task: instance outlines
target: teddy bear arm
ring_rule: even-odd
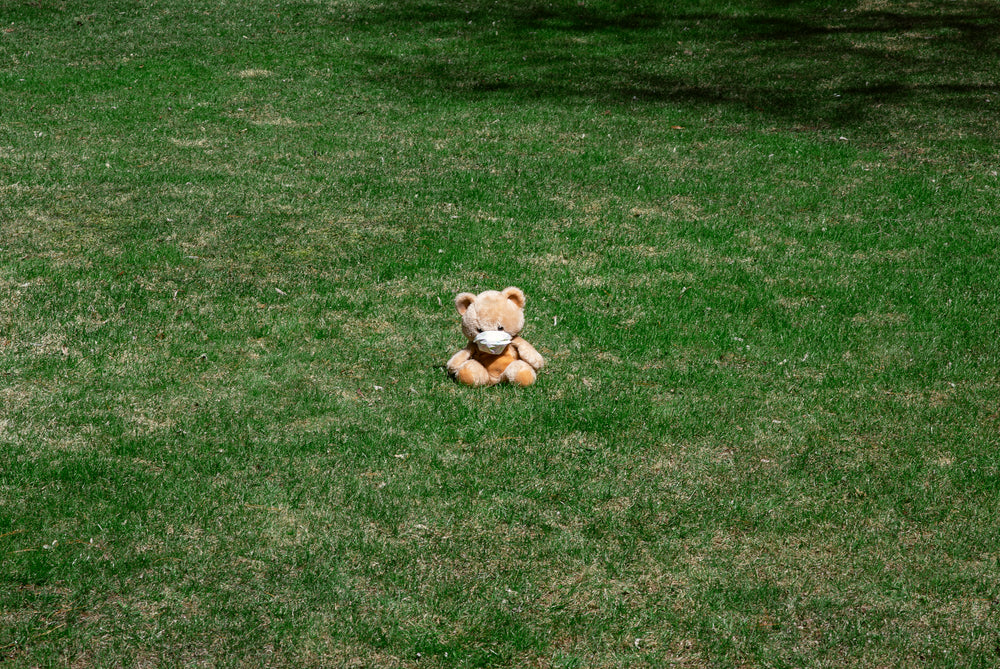
[[[513,342],[518,352],[520,358],[537,371],[541,369],[544,364],[543,358],[533,346],[521,337],[516,337]]]
[[[446,364],[447,369],[451,375],[455,375],[459,367],[471,358],[473,350],[470,344],[469,345],[457,352],[450,358]]]

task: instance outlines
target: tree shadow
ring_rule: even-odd
[[[1000,94],[997,77],[1000,48],[1000,6],[982,2],[958,2],[939,9],[878,2],[880,9],[860,12],[847,3],[762,3],[742,14],[703,11],[705,3],[668,7],[666,3],[531,2],[526,0],[447,2],[396,0],[376,9],[359,10],[350,16],[356,25],[396,36],[395,49],[365,54],[368,75],[381,85],[408,96],[456,96],[469,99],[548,100],[608,105],[642,102],[701,106],[764,113],[779,123],[809,126],[895,125],[904,117],[923,124],[943,114],[970,131],[996,133]]]

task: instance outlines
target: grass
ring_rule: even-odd
[[[1000,656],[998,282],[999,9],[990,2],[737,3],[408,1],[248,2],[0,1],[0,657],[11,666],[858,666],[994,666]],[[452,302],[455,293],[518,285],[528,294],[526,336],[548,361],[533,388],[472,390],[451,383],[442,365],[463,344]]]

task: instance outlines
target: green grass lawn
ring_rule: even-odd
[[[0,662],[6,666],[627,667],[993,667],[1000,661],[1000,80],[1000,6],[993,2],[653,2],[532,0],[0,0]],[[525,337],[547,360],[534,387],[470,389],[450,381],[443,364],[463,343],[454,295],[516,285],[527,293]]]

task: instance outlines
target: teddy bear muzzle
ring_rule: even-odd
[[[473,341],[481,352],[496,355],[500,355],[512,341],[510,334],[504,331],[494,331],[481,332],[475,337]]]

